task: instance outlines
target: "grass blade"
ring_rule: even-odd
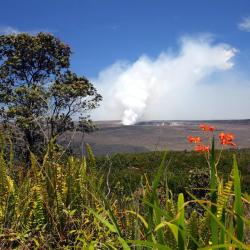
[[[214,215],[218,214],[217,213],[217,207],[213,204],[216,204],[217,200],[217,179],[216,168],[215,155],[214,136],[212,139],[212,146],[210,154],[210,184],[211,194],[210,192],[211,198],[211,213]],[[215,217],[210,217],[211,238],[212,244],[213,245],[217,245],[218,243],[218,227],[215,219],[213,218]]]
[[[178,249],[180,250],[184,250],[185,248],[185,223],[184,206],[184,197],[182,193],[178,195],[178,219],[177,221],[179,230],[178,233],[178,240],[177,245],[178,243]]]
[[[237,238],[239,241],[243,241],[244,231],[244,223],[242,218],[243,216],[243,206],[241,198],[241,192],[240,177],[236,157],[234,154],[233,159],[233,168],[234,186],[235,200],[234,204],[234,208],[236,215],[237,236]]]

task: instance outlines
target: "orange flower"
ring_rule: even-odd
[[[200,124],[200,126],[199,126],[202,131],[206,131],[207,126],[204,124]]]
[[[233,135],[235,134],[229,133],[227,135],[226,133],[226,137],[228,141],[230,141],[234,140],[235,136]]]
[[[200,144],[200,145],[195,146],[194,150],[198,152],[209,152],[210,149],[209,146],[204,145]]]
[[[210,126],[209,129],[209,131],[213,132],[214,130],[215,132],[215,127],[214,126]]]
[[[222,140],[225,138],[225,133],[223,132],[222,131],[219,135],[219,139]]]
[[[203,131],[208,131],[212,132],[216,129],[214,128],[216,127],[205,124],[200,124],[200,129]]]
[[[233,141],[235,137],[234,134],[230,133],[227,133],[227,134],[223,132],[222,131],[219,135],[220,143],[223,145],[237,146],[236,145]]]
[[[187,138],[190,143],[200,143],[201,142],[201,138],[199,137],[188,136]]]

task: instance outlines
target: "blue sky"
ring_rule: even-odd
[[[39,31],[51,32],[71,46],[73,53],[71,64],[73,70],[91,79],[103,95],[104,100],[98,112],[94,114],[95,119],[122,119],[125,123],[130,124],[143,119],[215,119],[250,118],[250,0],[92,0],[9,0],[1,2],[0,33],[5,34],[13,32],[29,32],[33,34]]]
[[[29,0],[9,0],[1,2],[0,28],[11,27],[20,31],[34,31],[43,30],[52,32],[70,45],[74,52],[72,60],[72,66],[77,72],[90,77],[97,75],[99,71],[118,60],[126,60],[133,61],[143,54],[155,57],[161,52],[170,47],[174,49],[178,44],[178,39],[182,36],[203,33],[212,33],[217,41],[228,43],[243,52],[241,60],[250,64],[250,34],[239,30],[238,25],[244,18],[250,16],[250,0],[244,0],[176,0],[172,1],[166,0],[45,0],[41,1]]]

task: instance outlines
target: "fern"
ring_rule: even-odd
[[[96,161],[92,150],[89,144],[86,144],[86,148],[89,160],[89,167],[91,172],[95,177],[97,174],[97,170]]]
[[[196,250],[198,246],[197,243],[198,242],[200,237],[199,230],[200,227],[199,224],[200,223],[198,215],[196,211],[194,210],[191,214],[189,218],[187,227],[188,235],[190,235],[193,237],[189,239],[189,246],[188,248],[192,250]]]
[[[7,165],[4,158],[4,153],[2,150],[0,153],[0,195],[2,200],[4,196],[5,198],[7,191],[8,193],[8,180],[7,169]]]
[[[8,199],[10,191],[10,187],[9,183],[10,181],[7,174],[7,165],[5,161],[4,156],[3,149],[0,153],[0,224],[5,224],[5,218],[8,206]]]
[[[222,213],[225,208],[226,204],[229,199],[230,198],[233,185],[232,175],[221,191],[218,195],[217,206],[217,217],[220,221],[222,217]]]
[[[32,201],[33,199],[32,211],[31,220],[32,224],[32,228],[36,228],[38,230],[42,228],[45,224],[46,220],[44,213],[44,207],[42,198],[41,194],[42,192],[41,188],[42,189],[39,185],[35,186],[34,186],[32,190],[33,192],[33,196]]]

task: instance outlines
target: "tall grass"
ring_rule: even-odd
[[[240,175],[236,158],[232,156],[232,171],[226,182],[218,176],[215,151],[213,145],[209,154],[210,178],[209,195],[205,198],[197,198],[191,191],[189,195],[190,199],[186,200],[181,192],[176,198],[169,189],[165,171],[169,163],[165,154],[152,182],[145,175],[142,179],[139,190],[128,197],[119,198],[112,192],[106,192],[108,183],[96,166],[95,158],[89,146],[87,146],[88,158],[79,159],[71,156],[65,162],[60,160],[61,156],[55,152],[53,143],[51,143],[43,160],[39,162],[31,152],[31,167],[27,169],[13,165],[13,153],[6,155],[3,148],[0,153],[0,249],[180,249],[250,249],[247,243],[247,227],[250,223],[246,213],[249,209],[250,200],[248,195],[243,196],[241,192]]]

